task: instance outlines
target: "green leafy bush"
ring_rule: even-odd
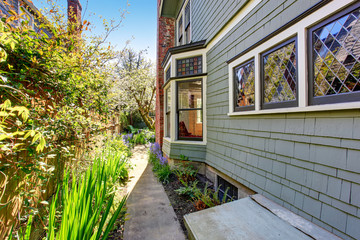
[[[190,183],[183,182],[184,187],[180,187],[180,188],[174,191],[180,195],[185,195],[190,197],[193,198],[197,195],[200,190],[197,186],[198,182],[196,179],[195,181]]]
[[[190,164],[193,162],[182,162],[184,163],[177,164],[173,170],[179,181],[183,183],[183,185],[193,181],[195,181],[197,173],[198,173],[198,169],[197,169],[192,165]]]
[[[141,144],[142,145],[149,143],[153,143],[155,141],[155,137],[154,132],[150,131],[147,129],[139,129],[135,128],[130,125],[129,124],[130,132],[131,133],[125,134],[123,136],[123,140],[128,146],[132,147],[135,145]]]

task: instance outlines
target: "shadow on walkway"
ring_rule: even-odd
[[[172,207],[162,185],[158,182],[153,173],[150,164],[148,164],[145,170],[133,189],[127,201],[127,207],[128,219],[125,223],[124,239],[127,240],[179,240],[184,240],[185,237]]]

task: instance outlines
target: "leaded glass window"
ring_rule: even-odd
[[[288,107],[297,105],[297,49],[296,39],[291,39],[262,55],[262,66],[263,72],[262,76],[263,96],[262,102],[263,104],[262,108],[267,108]]]
[[[255,101],[255,85],[254,60],[251,60],[234,68],[235,84],[235,110],[253,110]]]
[[[360,94],[360,8],[355,9],[348,9],[345,13],[344,11],[321,23],[310,29],[311,39],[311,53],[310,88],[310,100],[312,104],[333,103],[355,100],[359,100]]]
[[[198,74],[202,73],[202,56],[195,56],[197,57],[193,57],[184,59],[177,60],[177,76],[181,76]]]

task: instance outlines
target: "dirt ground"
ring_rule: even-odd
[[[173,208],[180,223],[185,235],[188,236],[187,230],[185,226],[184,219],[184,215],[197,211],[192,201],[191,197],[187,196],[180,195],[174,191],[178,189],[183,186],[182,185],[175,175],[171,174],[170,178],[169,183],[163,183],[163,186]],[[205,187],[205,181],[207,180],[204,176],[200,175],[199,174],[197,179],[199,182],[196,186],[203,191]],[[209,187],[211,188],[213,184],[209,183]]]

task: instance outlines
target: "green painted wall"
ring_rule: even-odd
[[[180,155],[183,155],[189,158],[190,161],[201,162],[205,162],[206,150],[206,146],[204,145],[183,144],[175,143],[171,143],[165,140],[163,144],[163,149],[162,149],[165,154],[172,159],[180,159]]]

